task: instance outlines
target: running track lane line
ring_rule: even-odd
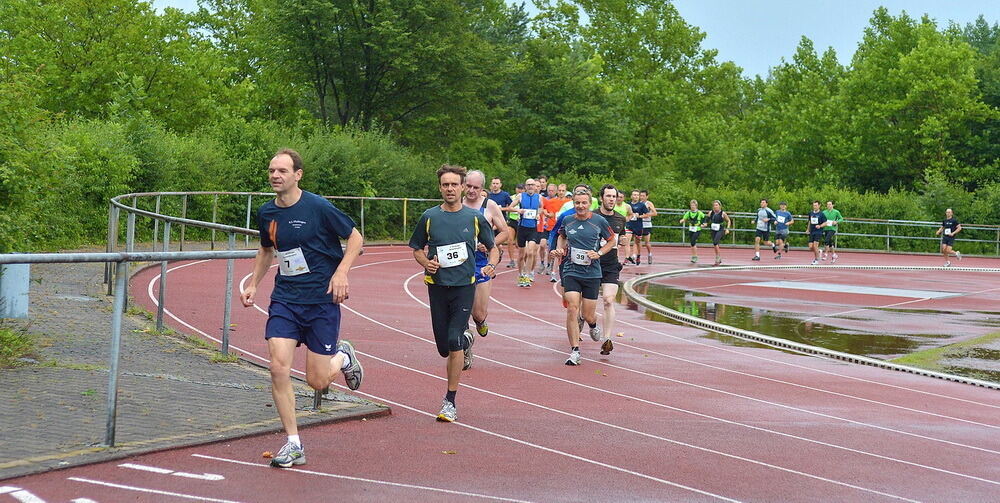
[[[716,346],[699,341],[686,339],[669,333],[657,331],[640,325],[636,325],[622,320],[620,323],[638,328],[648,332],[664,336],[684,343],[704,346],[713,350],[737,354],[743,357],[761,360],[777,364],[851,380],[858,381],[925,395],[968,403],[985,407],[1000,409],[1000,405],[990,404],[908,387],[873,380],[860,377],[842,374],[826,370],[773,359],[723,346]],[[552,287],[555,294],[559,296],[557,289],[558,283],[554,283]],[[818,358],[818,356],[809,354],[810,357]],[[495,301],[500,302],[491,297]]]
[[[601,362],[584,356],[582,359],[610,367],[646,376],[728,395],[817,416],[904,435],[994,454],[1000,455],[1000,451],[979,447],[927,436],[840,417],[779,403],[707,386],[658,375],[605,362]],[[492,297],[498,304],[514,312],[561,329],[565,328],[514,308]],[[621,343],[621,345],[665,357],[688,361],[678,357]],[[518,338],[499,334],[505,337],[553,352],[561,353],[557,350],[539,345]],[[751,374],[746,374],[738,371],[720,368],[720,370],[746,375],[752,377],[761,377]],[[940,417],[978,424],[972,421],[946,416]],[[406,287],[407,293],[418,302],[423,303],[414,296]],[[914,411],[931,415],[938,414],[924,411]],[[697,364],[711,367],[711,365],[697,362],[690,362]],[[983,423],[982,426],[994,427]],[[989,481],[993,483],[1000,484],[1000,482]],[[887,406],[894,406],[891,404],[883,404]]]
[[[676,411],[719,421],[724,423],[747,427],[747,428],[812,443],[863,455],[925,469],[951,475],[989,483],[993,484],[1000,485],[1000,482],[978,477],[973,475],[964,474],[940,468],[878,454],[829,443],[778,431],[750,425],[712,416],[705,414],[678,408],[649,400],[644,399],[597,388],[592,388],[598,391],[635,400],[640,402],[665,408]],[[574,385],[590,388],[589,386],[531,370],[518,367],[491,359],[480,355],[478,358],[505,366],[546,377],[559,381],[567,382]],[[395,328],[372,319],[359,313],[355,313],[375,323],[408,336],[422,340],[426,342],[433,343],[432,341],[423,338]],[[556,350],[525,341],[491,330],[491,332],[506,338],[516,340],[545,350],[559,352]],[[682,445],[700,450],[704,450],[725,456],[734,456],[732,455],[682,443]],[[621,367],[617,367],[625,370],[655,377],[659,377],[641,371],[629,369]],[[428,306],[412,295],[407,288],[407,291],[414,300],[426,307]],[[590,359],[586,359],[590,361],[612,367],[616,366]],[[795,472],[808,477],[816,477],[809,474],[800,472]],[[778,466],[768,465],[774,468],[781,470],[788,470]],[[929,440],[935,440],[943,442],[948,442],[948,441],[929,438]],[[853,420],[842,419],[843,421],[854,422]],[[669,439],[663,439],[669,442],[675,442]],[[646,433],[639,432],[640,436]],[[738,459],[745,460],[745,459],[737,457]],[[957,445],[964,446],[964,444],[958,444]],[[755,462],[753,459],[748,461]],[[866,423],[858,423],[863,425]],[[609,425],[615,427],[615,425]]]
[[[536,449],[623,473],[724,501],[735,503],[741,503],[737,500],[642,473],[544,446],[464,423],[456,422],[454,424],[477,432]],[[417,408],[360,391],[353,391],[354,394],[364,396],[376,401],[432,418],[436,418],[435,414],[429,413]],[[187,323],[165,309],[164,312],[179,323],[208,339],[221,344],[220,340]],[[270,363],[269,359],[238,347],[231,344],[230,347],[265,363]],[[365,264],[351,268],[354,269],[366,266],[411,259],[401,259]],[[199,261],[194,263],[184,264],[168,270],[168,274],[174,270],[206,261]],[[156,300],[152,293],[152,279],[148,290],[151,301],[155,304]],[[336,387],[347,390],[346,386],[336,383],[330,383]],[[250,275],[241,279],[241,289]],[[293,368],[292,371],[300,375],[306,375],[301,371]],[[254,307],[265,314],[267,313],[255,303]]]
[[[80,477],[68,477],[67,480],[127,490],[160,495],[170,496],[199,501],[219,503],[240,503],[236,501],[220,499],[186,494],[160,490],[145,488],[89,479]]]
[[[410,484],[363,478],[351,476],[315,471],[298,468],[287,468],[282,471],[287,471],[332,478],[361,482],[386,485],[403,488],[424,490],[429,491],[461,496],[472,497],[506,502],[521,503],[531,503],[527,500],[521,500],[453,490]],[[271,469],[269,466],[261,464],[231,459],[199,454],[192,454],[193,457],[248,466]]]

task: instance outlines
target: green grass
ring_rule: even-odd
[[[224,355],[221,353],[216,353],[211,356],[210,361],[213,363],[235,363],[238,361],[238,357],[234,354]]]
[[[34,337],[21,328],[15,328],[0,326],[0,368],[11,368],[20,366],[25,364],[18,359],[32,355],[35,347]]]
[[[935,371],[945,371],[946,369],[942,361],[947,359],[968,357],[973,355],[977,347],[1000,339],[1000,331],[960,342],[913,353],[891,360],[892,362]]]

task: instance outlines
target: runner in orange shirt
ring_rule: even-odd
[[[540,261],[540,273],[551,275],[553,274],[552,261],[546,262],[548,254],[548,239],[550,232],[554,227],[556,222],[556,218],[562,206],[571,199],[564,197],[564,193],[558,193],[556,184],[552,183],[547,186],[547,192],[550,197],[544,198],[542,204],[544,218],[539,220],[537,228],[541,236],[539,251]]]

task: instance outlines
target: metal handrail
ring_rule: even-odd
[[[993,382],[918,368],[869,357],[851,354],[788,340],[726,325],[671,309],[647,299],[635,290],[636,285],[660,278],[708,271],[704,268],[694,268],[647,274],[628,280],[623,286],[624,293],[630,300],[650,310],[676,321],[713,332],[782,349],[794,351],[811,355],[820,356],[897,371],[909,373],[1000,390],[1000,383]],[[918,266],[874,266],[852,265],[824,265],[820,269],[924,271],[939,270],[953,272],[977,272],[1000,273],[1000,268],[954,268]],[[815,269],[815,267],[799,265],[778,265],[776,266],[726,266],[725,271],[756,270]]]

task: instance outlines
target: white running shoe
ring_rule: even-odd
[[[838,256],[835,252],[832,256],[832,262],[830,263],[836,263],[838,259]]]
[[[564,364],[571,366],[575,366],[580,365],[581,356],[579,351],[575,350],[570,352],[569,356]]]
[[[591,328],[589,332],[592,340],[596,342],[602,342],[602,330],[599,324]]]
[[[959,251],[955,251],[955,255],[958,261],[961,261],[962,259],[962,255]]]
[[[439,413],[436,417],[437,421],[446,422],[453,422],[457,420],[457,410],[455,405],[451,402],[446,399],[443,402],[442,407]]]
[[[949,267],[951,266],[951,262],[950,261],[946,261],[944,265],[944,267]]]
[[[356,390],[360,388],[364,375],[363,367],[357,357],[353,346],[350,342],[345,340],[338,343],[337,347],[338,351],[343,352],[349,356],[351,364],[348,368],[342,368],[341,371],[344,375],[345,381],[349,389]]]
[[[814,266],[818,264],[818,261],[814,259],[811,263],[811,265],[815,265]]]

